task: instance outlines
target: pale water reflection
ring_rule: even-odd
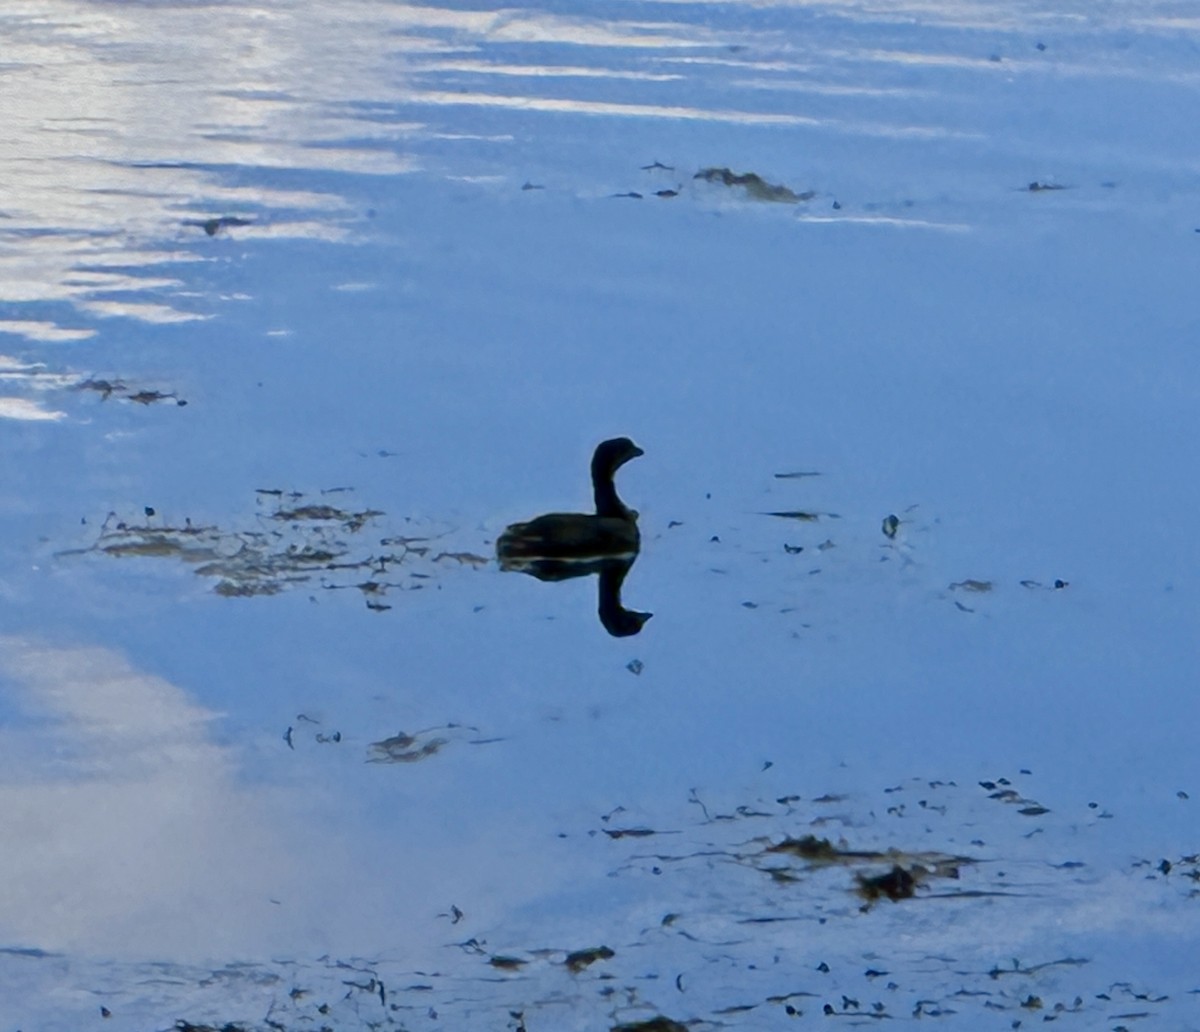
[[[139,671],[103,647],[61,648],[9,636],[0,643],[6,694],[21,700],[9,713],[3,733],[3,810],[8,839],[2,878],[5,940],[59,950],[121,952],[120,944],[136,944],[139,955],[186,956],[194,950],[197,918],[204,914],[205,936],[235,952],[257,938],[262,946],[279,936],[279,928],[264,941],[261,931],[288,921],[268,900],[297,879],[286,823],[271,795],[242,784],[237,751],[216,741],[213,730],[217,716],[162,679]],[[303,922],[284,934],[300,934]]]
[[[342,240],[365,231],[362,218],[329,178],[338,173],[388,176],[420,170],[453,176],[505,169],[520,146],[527,114],[797,128],[936,143],[985,141],[1004,129],[986,125],[944,86],[912,81],[910,68],[955,69],[1008,83],[1085,75],[1153,81],[1173,71],[1120,45],[1098,63],[1074,46],[1067,55],[1039,53],[1024,36],[1070,32],[1097,44],[1130,23],[1124,8],[1107,6],[1103,15],[989,10],[984,20],[970,4],[919,5],[929,31],[979,33],[955,40],[967,53],[850,46],[864,23],[897,42],[915,34],[906,13],[837,3],[778,6],[793,22],[780,23],[772,6],[745,5],[736,24],[690,18],[690,8],[672,4],[636,5],[617,18],[519,8],[491,11],[340,0],[321,4],[98,4],[79,2],[9,7],[0,17],[5,42],[6,146],[0,165],[5,183],[1,291],[8,302],[66,303],[74,310],[51,323],[60,332],[88,332],[89,316],[167,322],[211,316],[215,299],[188,290],[186,266],[212,258],[185,229],[196,221],[239,212],[249,223],[238,236]],[[1148,15],[1140,4],[1139,33],[1180,32],[1179,20]],[[584,186],[590,178],[585,168],[547,152],[537,157]],[[1121,161],[1154,162],[1131,138]],[[478,109],[483,121],[436,111],[446,106]],[[804,161],[825,180],[832,166],[813,154]],[[521,81],[522,89],[480,89],[497,78]],[[482,140],[500,149],[489,151],[459,146]],[[818,135],[831,157],[844,147]],[[248,180],[238,170],[278,171]],[[957,160],[978,161],[969,145]],[[179,267],[180,277],[154,274]]]

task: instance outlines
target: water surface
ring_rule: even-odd
[[[1197,940],[1194,703],[1197,491],[1184,459],[1196,434],[1194,25],[1163,4],[1083,5],[1048,14],[1035,5],[677,4],[474,9],[344,3],[16,4],[0,15],[5,103],[0,235],[2,803],[5,824],[0,1029],[106,1027],[245,1026],[610,1028],[662,1016],[695,1028],[786,1026],[796,1016],[979,1022],[1190,1020]],[[508,522],[589,504],[587,463],[596,441],[625,433],[647,452],[620,472],[621,495],[639,511],[643,551],[622,588],[626,606],[656,615],[636,637],[606,635],[590,578],[551,585],[497,570],[493,542]]]

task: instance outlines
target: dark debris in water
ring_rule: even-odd
[[[436,755],[453,740],[470,740],[470,736],[477,736],[479,732],[477,728],[451,723],[410,734],[402,731],[387,738],[370,744],[367,762],[391,764],[413,763]]]
[[[839,519],[838,514],[800,510],[787,510],[785,511],[769,511],[762,514],[780,518],[796,520],[802,522],[815,522],[825,518]]]
[[[174,1025],[175,1032],[250,1032],[250,1027],[234,1023],[226,1023],[219,1026],[204,1024],[195,1024],[179,1018]]]
[[[884,874],[873,876],[860,874],[856,875],[858,892],[869,903],[885,897],[894,902],[913,897],[918,882],[916,873],[912,870],[897,864]]]
[[[912,898],[916,888],[934,878],[958,879],[962,867],[976,863],[972,857],[929,851],[911,853],[893,848],[885,850],[856,850],[832,843],[829,839],[807,834],[796,838],[788,838],[766,847],[764,853],[795,858],[804,861],[808,870],[836,865],[853,867],[885,865],[886,869],[880,874],[855,873],[853,889],[869,903],[885,898],[895,901]],[[752,856],[748,860],[777,882],[800,881],[803,871],[759,866],[760,858]]]
[[[116,398],[147,406],[160,402],[170,401],[179,407],[184,407],[189,403],[175,392],[166,392],[144,387],[134,387],[119,379],[88,378],[73,384],[76,391],[89,391],[100,395],[102,401]]]
[[[738,190],[749,201],[773,203],[796,204],[809,201],[816,197],[816,190],[797,191],[785,185],[770,182],[756,172],[738,173],[727,167],[705,167],[694,173],[692,179]],[[641,172],[650,174],[661,182],[665,179],[672,184],[648,192],[638,189],[615,192],[609,196],[615,198],[642,199],[647,195],[665,199],[677,198],[683,191],[683,185],[676,178],[676,168],[657,161],[640,167]],[[677,174],[682,178],[687,175],[685,171]]]
[[[627,828],[601,829],[605,835],[612,839],[633,838],[643,838],[653,836],[659,833],[650,828],[644,827],[631,827]]]
[[[568,954],[564,962],[565,966],[573,973],[579,973],[596,962],[611,959],[615,956],[615,952],[607,946],[599,946],[574,951]]]
[[[1020,582],[1021,586],[1029,590],[1044,590],[1059,591],[1069,587],[1069,582],[1057,577],[1054,581],[1049,584],[1045,584],[1034,579],[1022,579]]]
[[[253,220],[238,216],[218,216],[205,219],[189,219],[182,222],[186,226],[200,228],[210,237],[214,237],[224,230],[230,228],[236,228],[248,226],[253,224]]]
[[[1011,781],[1006,778],[999,778],[994,781],[986,780],[979,782],[980,787],[989,793],[989,799],[1018,807],[1017,811],[1020,815],[1028,817],[1036,817],[1051,813],[1050,809],[1033,800],[1026,797],[1013,786]]]
[[[950,590],[955,591],[961,591],[978,594],[990,593],[995,585],[990,581],[968,578],[962,581],[953,583],[949,585]]]
[[[367,609],[381,613],[392,608],[383,598],[397,591],[417,590],[445,569],[455,567],[477,568],[487,564],[487,558],[468,551],[434,550],[433,543],[446,532],[421,535],[372,537],[369,533],[386,515],[382,510],[331,504],[325,496],[347,494],[345,487],[325,490],[317,500],[300,493],[264,488],[256,492],[258,512],[240,527],[160,518],[153,506],[143,506],[143,517],[125,520],[110,512],[92,546],[58,553],[62,555],[98,554],[112,558],[168,559],[188,565],[200,576],[214,579],[213,592],[227,598],[267,597],[298,588],[316,586],[329,591],[353,589],[362,595]]]
[[[690,1032],[687,1025],[658,1014],[657,1016],[646,1020],[619,1024],[612,1027],[611,1032]]]
[[[726,167],[709,167],[701,170],[695,174],[694,178],[731,187],[741,187],[750,199],[758,201],[785,203],[798,203],[810,200],[816,196],[815,191],[806,191],[798,193],[786,186],[769,183],[755,172],[737,173]]]
[[[1098,887],[1132,894],[1150,910],[1191,906],[1200,877],[1200,855],[1188,851],[1105,870],[1103,857],[1088,856],[1088,866],[1057,863],[1065,846],[1080,850],[1100,818],[1058,817],[1046,806],[1036,838],[1016,809],[993,805],[1027,799],[1025,771],[976,783],[910,777],[874,793],[785,791],[701,801],[698,791],[650,821],[677,825],[669,852],[632,822],[612,836],[579,837],[608,864],[604,909],[587,917],[596,929],[592,944],[567,951],[499,928],[477,927],[477,916],[454,907],[446,914],[458,940],[428,944],[435,961],[411,969],[398,961],[322,961],[214,973],[198,970],[192,980],[171,974],[192,995],[201,984],[223,994],[240,978],[270,1000],[265,1018],[229,1009],[231,1024],[179,1024],[187,1032],[298,1032],[302,1029],[388,1029],[427,1032],[448,1028],[531,1030],[562,1027],[653,1032],[789,1027],[840,1017],[846,1025],[953,1018],[955,1028],[1013,1028],[1074,1016],[1079,1028],[1115,1028],[1138,1014],[1162,1027],[1187,1027],[1194,998],[1175,985],[1140,985],[1118,977],[1111,962],[1093,961],[1067,945],[1048,948],[1037,935],[1019,931],[1034,907],[1050,921],[1094,911]],[[450,725],[376,742],[388,754],[420,753],[425,744],[466,731]],[[967,829],[988,841],[973,841],[974,858],[957,851]],[[832,818],[843,829],[836,837],[817,830]],[[601,819],[606,825],[630,812],[618,805]],[[543,931],[554,935],[557,919],[551,914]],[[504,938],[504,950],[489,947],[488,938]],[[938,883],[953,883],[955,892],[937,892]],[[204,1006],[203,1021],[222,1009]],[[116,994],[107,1005],[122,1014]]]

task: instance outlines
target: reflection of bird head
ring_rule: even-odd
[[[602,607],[599,614],[603,626],[610,635],[617,637],[631,636],[640,633],[644,624],[652,617],[653,613],[641,612],[620,608],[608,611]]]
[[[634,560],[630,558],[622,560],[609,560],[602,563],[598,571],[598,613],[601,623],[611,636],[620,637],[637,635],[653,614],[626,609],[621,603],[621,588]]]

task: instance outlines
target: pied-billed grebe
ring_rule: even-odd
[[[536,558],[576,560],[637,555],[640,543],[636,511],[625,506],[617,495],[613,479],[615,472],[628,461],[645,453],[629,439],[622,437],[605,441],[596,447],[591,466],[596,514],[550,513],[526,522],[511,524],[497,541],[497,552],[503,567],[507,561]]]

